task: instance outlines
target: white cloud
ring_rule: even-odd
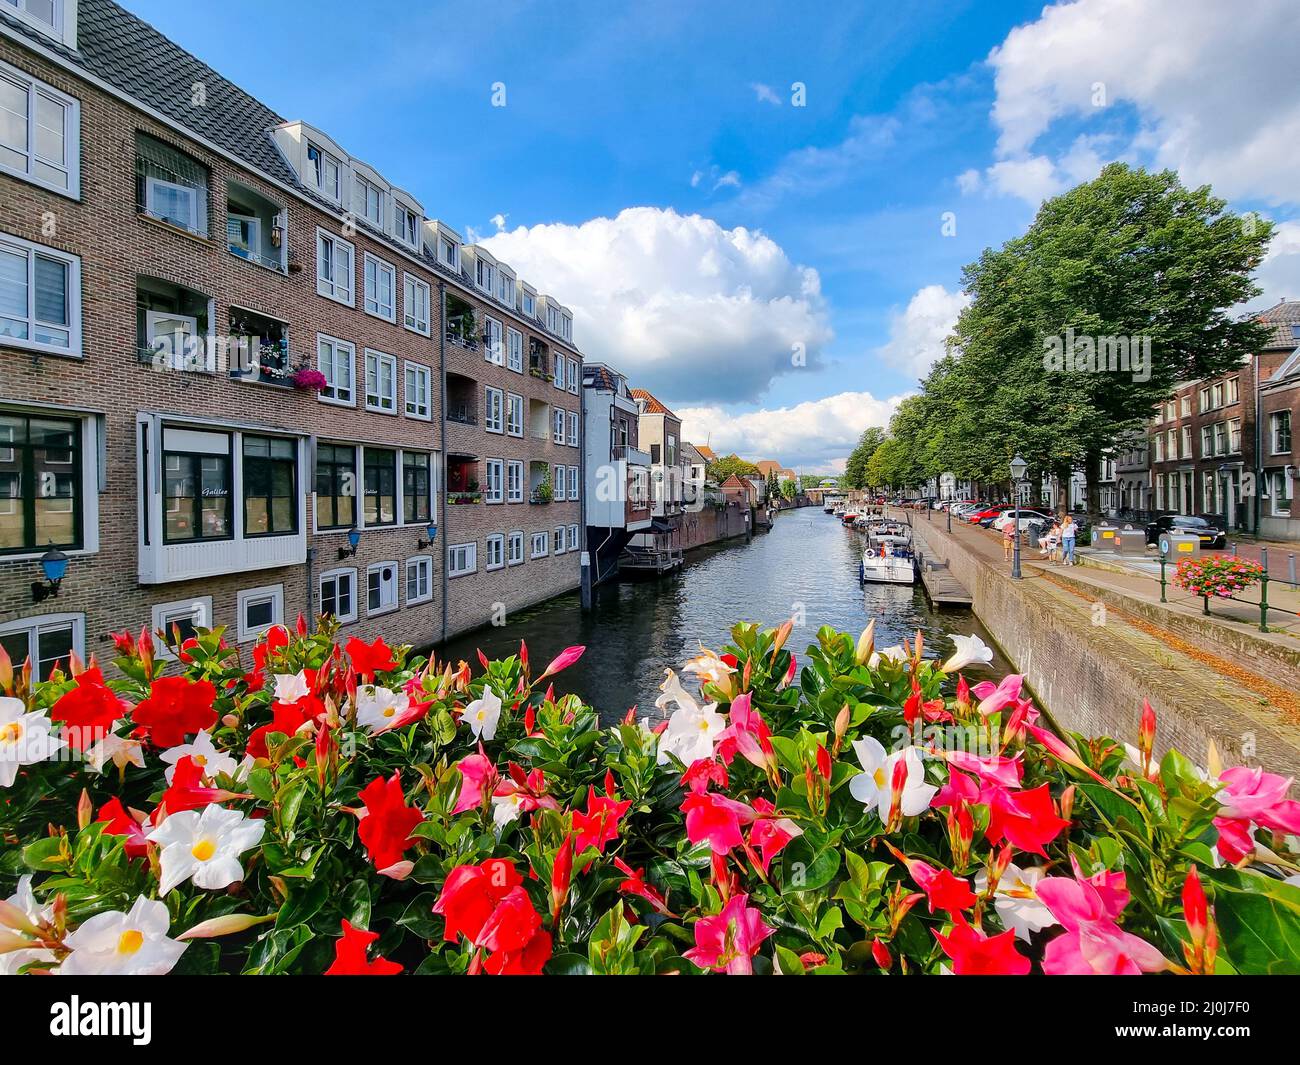
[[[968,195],[972,194],[980,189],[982,182],[980,173],[977,169],[971,168],[958,175],[957,182],[960,192],[964,195]]]
[[[490,219],[491,223],[496,227],[498,231],[502,230],[505,228],[508,215],[499,212]]]
[[[720,188],[725,187],[738,187],[742,184],[738,172],[734,170],[730,170],[720,175],[715,182],[713,187],[715,191]]]
[[[578,225],[546,224],[503,231],[483,241],[492,253],[516,269],[519,275],[575,310],[575,338],[588,358],[611,363],[670,404],[754,401],[778,376],[795,371],[794,345],[804,345],[808,367],[817,365],[819,353],[832,336],[816,270],[793,263],[779,245],[760,231],[740,227],[725,229],[709,218],[640,206]]]
[[[951,334],[961,310],[971,303],[969,295],[961,291],[951,292],[941,285],[935,284],[920,288],[902,311],[895,310],[891,318],[889,340],[874,353],[887,363],[921,378],[945,352],[945,340]]]
[[[1256,279],[1263,290],[1262,295],[1245,305],[1246,309],[1257,310],[1273,306],[1284,298],[1290,301],[1300,300],[1300,221],[1288,221],[1277,224],[1274,236],[1264,260],[1256,273]]]
[[[999,131],[998,155],[1005,160],[1026,161],[1038,139],[1063,116],[1087,120],[1120,103],[1133,106],[1141,124],[1131,146],[1156,166],[1176,168],[1187,184],[1211,183],[1219,194],[1229,197],[1258,197],[1271,202],[1296,201],[1295,144],[1300,141],[1300,79],[1291,76],[1300,39],[1294,0],[1255,0],[1241,5],[1214,0],[1080,0],[1045,8],[1037,20],[1017,28],[988,56],[995,73],[996,99],[991,116]]]
[[[1034,205],[1062,190],[1063,186],[1050,159],[1044,156],[1033,156],[999,161],[988,168],[985,174],[989,189],[999,194],[1017,197]]]
[[[734,415],[718,406],[683,407],[675,410],[683,420],[683,437],[695,443],[707,442],[719,455],[734,452],[753,461],[771,458],[808,473],[838,470],[864,430],[872,426],[886,427],[903,395],[880,399],[867,392],[845,392],[790,406]]]
[[[756,99],[761,102],[769,103],[775,106],[782,106],[783,102],[779,95],[768,85],[761,83],[752,83],[751,88],[755,94]]]

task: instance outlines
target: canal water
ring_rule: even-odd
[[[566,645],[586,645],[585,657],[557,678],[556,690],[576,692],[599,710],[605,723],[619,719],[634,704],[641,714],[657,715],[653,704],[666,668],[677,669],[703,645],[719,650],[735,621],[749,620],[772,628],[792,616],[802,616],[787,645],[801,657],[822,624],[857,635],[872,617],[877,618],[876,647],[900,643],[921,629],[929,652],[945,656],[951,646],[948,635],[977,633],[992,647],[992,639],[969,610],[933,610],[922,587],[870,585],[860,589],[857,577],[864,536],[816,506],[777,513],[772,530],[693,551],[682,569],[659,579],[617,581],[596,588],[594,610],[583,613],[576,591],[511,616],[503,626],[485,628],[450,641],[437,649],[440,659],[466,659],[478,670],[476,649],[495,659],[516,652],[520,639],[526,640],[535,673]],[[978,676],[1000,676],[1011,668],[995,651],[994,667]]]

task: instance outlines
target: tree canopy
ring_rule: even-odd
[[[743,459],[733,453],[717,458],[706,467],[706,476],[720,484],[733,474],[742,478],[760,476],[760,472],[755,464]]]

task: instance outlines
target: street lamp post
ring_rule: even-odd
[[[1013,540],[1012,579],[1018,580],[1022,578],[1020,553],[1021,537],[1019,507],[1020,485],[1029,466],[1018,452],[1009,465],[1013,485],[1014,499],[1013,522]]]

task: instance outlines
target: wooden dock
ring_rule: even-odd
[[[926,592],[933,604],[940,607],[963,607],[970,608],[973,604],[973,599],[969,592],[953,575],[945,563],[941,563],[922,557],[918,557],[918,563]]]

